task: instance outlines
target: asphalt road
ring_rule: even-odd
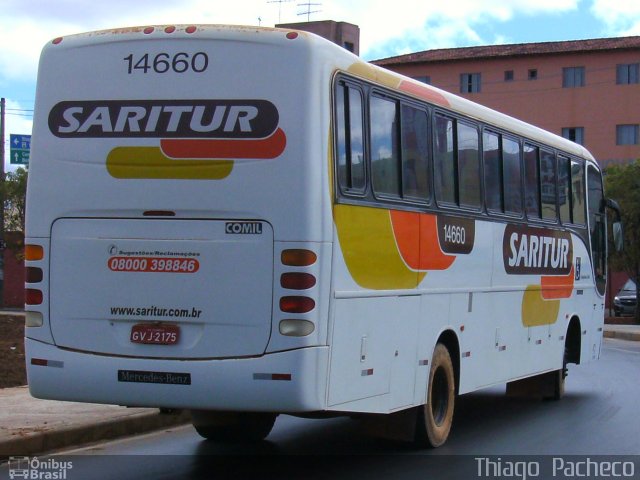
[[[404,444],[371,438],[360,432],[357,422],[349,419],[309,420],[280,415],[273,431],[266,441],[251,447],[219,445],[202,440],[191,427],[183,427],[66,452],[57,458],[72,462],[74,467],[67,472],[67,479],[97,479],[250,478],[452,478],[483,478],[487,464],[492,478],[505,471],[514,462],[537,462],[540,468],[537,478],[553,478],[550,472],[555,457],[562,457],[564,462],[583,461],[588,458],[607,460],[596,455],[634,455],[635,478],[640,477],[640,343],[607,339],[601,360],[584,366],[570,366],[565,398],[561,402],[507,399],[502,386],[459,397],[452,433],[446,445],[436,450],[417,450]],[[494,464],[480,463],[485,456]]]

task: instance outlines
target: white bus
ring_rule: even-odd
[[[379,422],[396,436],[438,447],[449,435],[456,395],[498,384],[559,399],[562,393],[567,363],[583,363],[599,357],[602,339],[606,261],[606,224],[601,171],[584,147],[456,96],[371,65],[334,44],[307,32],[263,28],[196,25],[139,27],[96,32],[55,39],[44,47],[39,69],[27,203],[26,349],[29,389],[38,398],[191,410],[195,428],[203,437],[219,440],[263,439],[269,433],[277,415],[360,415]]]

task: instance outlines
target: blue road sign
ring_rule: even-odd
[[[12,164],[29,165],[30,149],[31,135],[24,135],[10,134],[10,163]]]

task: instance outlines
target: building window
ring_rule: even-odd
[[[461,93],[479,93],[481,90],[481,73],[472,73],[470,74],[464,73],[460,75],[460,89]]]
[[[640,64],[635,63],[633,64],[625,64],[617,65],[617,84],[635,84],[640,83]]]
[[[504,80],[505,82],[509,82],[514,80],[514,71],[512,70],[506,70],[504,73]]]
[[[563,137],[576,143],[584,146],[584,127],[563,127],[562,130],[562,137]]]
[[[421,82],[427,84],[431,84],[431,80],[430,76],[422,75],[420,76],[416,76],[412,77],[413,79]]]
[[[563,70],[563,88],[567,88],[582,87],[585,85],[585,67],[564,67]]]
[[[538,76],[538,72],[537,69],[529,69],[528,72],[528,80],[537,80]]]
[[[639,125],[616,125],[616,141],[617,145],[635,145],[639,143]]]

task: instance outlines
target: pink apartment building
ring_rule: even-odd
[[[505,113],[582,144],[605,166],[613,162],[628,162],[640,158],[640,37],[624,37],[586,40],[487,46],[430,50],[377,60],[373,63],[433,85]]]

